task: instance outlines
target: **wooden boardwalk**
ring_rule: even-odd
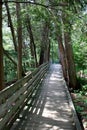
[[[52,65],[51,65],[50,69],[45,79],[41,86],[39,87],[38,92],[36,95],[33,95],[27,104],[24,108],[22,112],[20,113],[19,117],[14,123],[11,129],[9,130],[76,130],[74,125],[76,124],[74,123],[71,109],[69,105],[69,102],[65,86],[65,84],[62,73],[61,66],[59,65],[54,65],[56,64]]]

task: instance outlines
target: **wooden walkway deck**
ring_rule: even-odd
[[[59,65],[55,65],[55,64],[51,66],[49,71],[41,86],[39,87],[38,92],[37,94],[32,97],[24,108],[22,112],[20,113],[19,117],[14,123],[11,129],[9,130],[76,130],[75,128],[75,124],[73,120],[73,115],[71,109],[69,105],[69,102],[65,86],[65,84],[62,73],[61,66]]]

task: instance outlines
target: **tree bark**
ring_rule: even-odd
[[[58,36],[58,41],[59,53],[59,57],[62,67],[64,77],[68,84],[69,81],[68,80],[68,71],[67,60],[65,50],[63,44],[62,34],[61,37],[59,34]]]
[[[3,60],[3,50],[2,37],[2,0],[0,2],[0,89],[1,91],[4,87],[4,73]]]
[[[50,48],[49,35],[49,27],[48,22],[44,22],[42,35],[41,48],[40,56],[39,65],[40,65],[50,60],[49,59],[50,55],[49,57],[50,54],[49,51],[50,53]]]
[[[21,12],[20,4],[18,3],[16,3],[17,19],[17,28],[18,42],[18,62],[17,69],[18,75],[18,79],[21,79],[22,77],[22,26],[21,17],[20,10]]]
[[[32,29],[30,19],[28,14],[26,18],[27,25],[27,29],[29,33],[30,39],[30,43],[31,55],[32,57],[35,61],[35,66],[36,68],[38,64],[37,61],[36,48],[34,41],[34,39]]]
[[[39,61],[39,65],[43,64],[44,62],[44,50],[42,46],[41,45],[40,57]]]
[[[69,81],[69,87],[74,88],[72,89],[77,89],[78,87],[77,79],[76,74],[75,66],[74,61],[73,52],[71,43],[71,39],[70,32],[66,32],[65,35],[65,46],[67,59],[68,67]]]
[[[78,83],[77,81],[76,70],[74,61],[73,50],[71,40],[71,34],[72,24],[70,20],[71,16],[70,14],[66,12],[67,13],[63,13],[62,16],[64,28],[64,38],[65,48],[67,60],[68,68],[69,82],[69,87],[75,89],[79,88],[78,87]],[[69,10],[70,10],[70,6],[67,6],[66,9]]]

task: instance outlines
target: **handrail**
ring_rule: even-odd
[[[15,117],[16,113],[17,115],[17,110],[19,113],[19,111],[29,99],[30,97],[35,91],[38,87],[39,83],[43,81],[42,80],[44,76],[48,69],[49,65],[50,64],[46,63],[43,64],[35,70],[35,71],[21,79],[15,83],[2,90],[0,93],[0,130],[3,130],[6,125],[8,125],[10,119],[11,122]]]
[[[72,112],[75,125],[76,129],[77,130],[82,130],[82,128],[77,115],[73,102],[70,94],[67,86],[65,82],[65,86],[68,98],[70,107]]]

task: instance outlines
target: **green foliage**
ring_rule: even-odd
[[[50,35],[49,39],[51,44],[51,49],[50,54],[51,58],[54,62],[58,62],[58,51],[57,36],[57,32],[60,32],[58,27],[62,26],[61,25],[59,21],[60,21],[59,15],[58,12],[63,9],[62,8],[58,6],[55,6],[62,2],[66,3],[65,2],[65,1],[55,0],[50,2],[46,0],[40,0],[38,1],[40,4],[49,5],[53,8],[51,8],[49,9],[41,6],[30,4],[21,4],[21,17],[23,32],[23,42],[27,44],[24,45],[27,47],[23,47],[23,57],[22,61],[23,65],[23,68],[25,72],[28,71],[32,64],[34,64],[34,59],[32,59],[30,51],[30,41],[29,34],[26,27],[26,15],[29,15],[30,20],[35,43],[36,47],[37,54],[38,60],[39,61],[40,48],[42,40],[43,23],[48,21],[50,30]],[[64,12],[67,17],[67,20],[71,23],[69,24],[73,24],[72,37],[73,48],[74,52],[75,62],[78,69],[79,70],[83,70],[86,68],[87,64],[87,60],[86,58],[87,56],[86,51],[87,53],[87,49],[86,42],[87,44],[86,32],[87,28],[86,26],[87,20],[87,16],[85,15],[84,17],[81,13],[82,21],[77,15],[73,15],[73,11],[70,9],[69,11],[68,7],[64,7],[63,14]],[[10,28],[8,23],[9,23],[5,6],[3,6],[3,43],[4,47],[9,53],[12,57],[14,59],[17,61],[17,55],[14,51],[14,48],[13,41]],[[16,69],[11,61],[9,61],[5,56],[4,60],[5,66],[4,64],[6,80],[12,80],[13,77],[14,79],[17,75]],[[17,39],[17,26],[16,11],[16,7],[14,3],[9,3],[10,12],[15,33],[16,37],[16,41]],[[69,1],[70,7],[73,5],[73,1]],[[66,27],[68,28],[69,26],[67,23]],[[67,4],[68,1],[66,1]]]
[[[78,79],[78,81],[82,86],[87,84],[87,80],[84,78],[78,77],[77,81]]]
[[[79,106],[75,106],[77,112],[80,113],[82,111],[83,111],[84,108]]]
[[[87,84],[85,85],[83,85],[81,90],[80,93],[82,95],[87,95]]]
[[[80,89],[73,91],[76,93],[80,96],[85,95],[87,95],[87,79],[83,78],[80,78],[79,76],[78,81],[80,83],[81,87]]]
[[[51,58],[53,63],[58,63],[58,45],[57,41],[51,38],[50,40],[51,44],[50,56],[50,60]]]
[[[87,92],[87,84],[82,87],[82,91],[83,91]]]
[[[84,15],[83,11],[81,14],[80,12],[79,19],[77,15],[75,18],[75,21],[73,25],[72,36],[72,40],[74,53],[74,57],[76,65],[78,71],[81,70],[83,70],[87,68],[87,52],[86,54],[87,50],[87,44],[86,46],[87,42],[87,35],[86,37],[87,31],[86,33],[87,29],[86,23],[87,19],[87,15]]]
[[[10,80],[17,79],[17,71],[15,65],[14,67],[14,63],[13,65],[12,62],[8,59],[6,58],[8,57],[4,57],[4,66],[5,78],[5,82],[12,81]]]

